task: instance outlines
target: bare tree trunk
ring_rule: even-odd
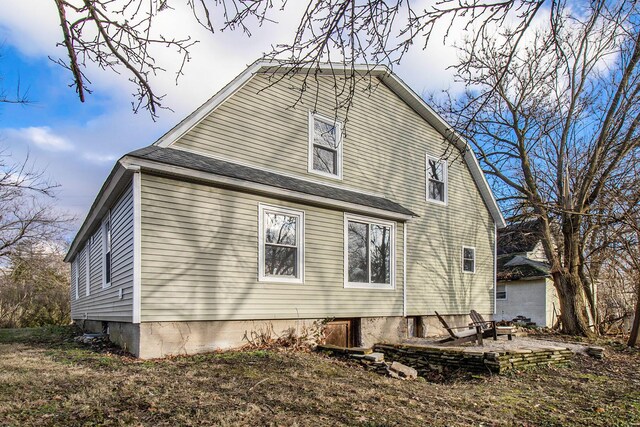
[[[627,344],[632,347],[637,346],[640,342],[640,283],[637,288],[637,297],[633,323],[629,339]]]
[[[589,326],[589,311],[586,301],[583,284],[578,275],[567,273],[554,273],[553,277],[556,288],[559,292],[559,299],[561,312],[560,316],[562,325],[562,331],[568,334],[575,335],[592,336],[593,332]]]

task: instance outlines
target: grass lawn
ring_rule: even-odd
[[[640,426],[640,353],[613,342],[607,345],[607,358],[602,361],[580,356],[568,367],[534,369],[502,376],[474,375],[459,373],[427,380],[403,381],[382,377],[354,365],[318,354],[260,350],[217,353],[150,361],[142,361],[73,342],[71,328],[0,330],[0,426],[143,425],[148,426],[205,425],[297,426],[344,425],[378,426],[389,425],[524,425],[528,426],[571,425],[600,426],[629,425]]]

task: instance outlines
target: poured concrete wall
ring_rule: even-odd
[[[408,326],[407,322],[407,318],[401,317],[375,317],[373,318],[361,318],[360,323],[360,345],[364,347],[371,347],[375,344],[381,342],[394,343],[400,343],[407,335]]]

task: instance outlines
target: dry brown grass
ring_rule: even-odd
[[[602,361],[581,357],[568,367],[530,370],[499,377],[459,373],[438,381],[400,381],[381,377],[356,366],[318,354],[256,350],[208,354],[151,361],[141,361],[125,356],[92,349],[69,340],[69,330],[40,330],[0,331],[0,425],[21,426],[137,425],[154,426],[197,425],[299,425],[354,425],[371,426],[396,425],[640,425],[640,355],[615,344],[607,346],[608,358]]]

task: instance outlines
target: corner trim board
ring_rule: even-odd
[[[132,316],[132,321],[135,325],[141,322],[141,172],[138,171],[133,174],[133,184],[132,188],[133,196],[133,246],[133,275]]]

